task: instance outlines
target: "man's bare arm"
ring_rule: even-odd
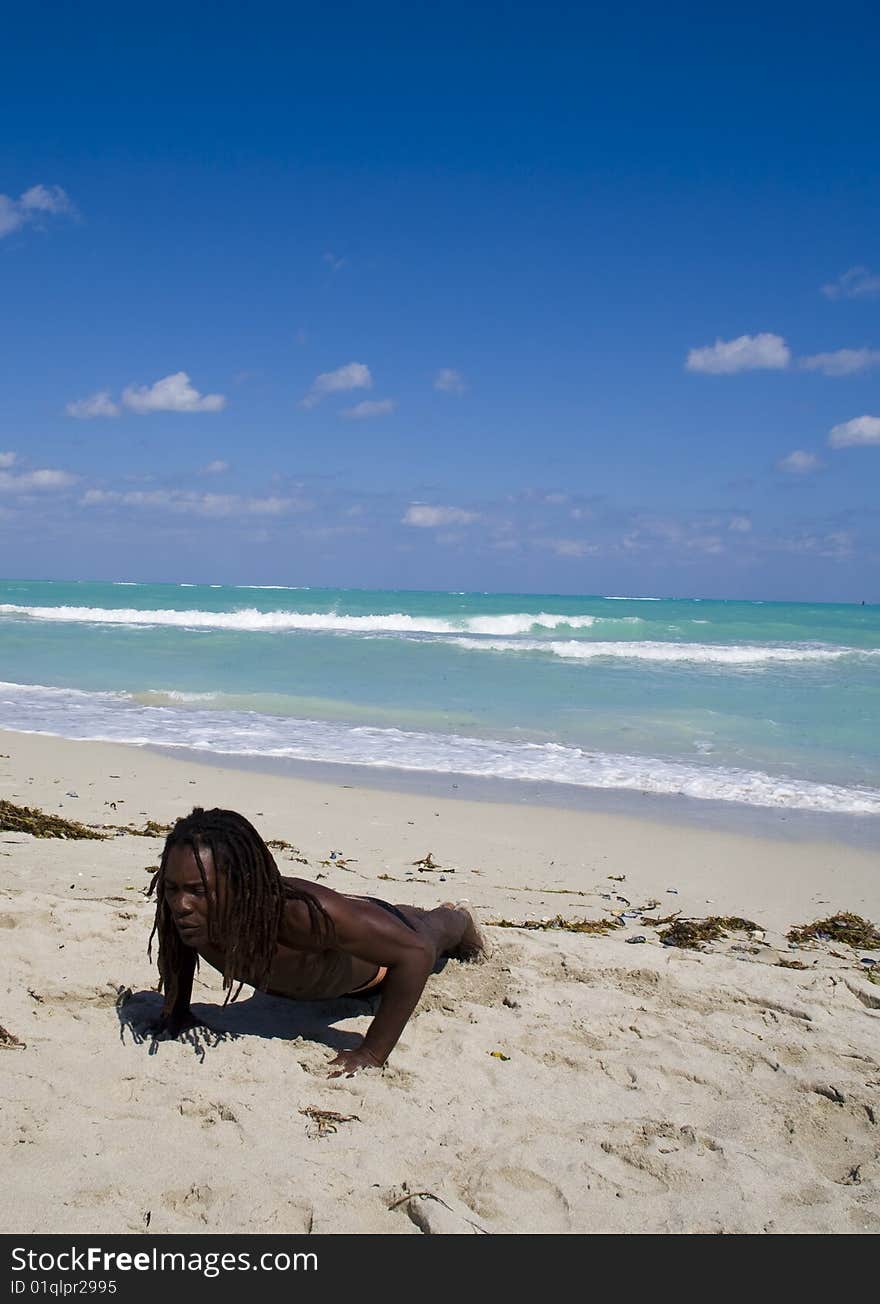
[[[383,984],[380,1007],[358,1050],[341,1052],[333,1063],[341,1065],[340,1072],[350,1072],[363,1067],[376,1067],[384,1064],[400,1037],[420,998],[437,958],[436,948],[428,935],[420,929],[410,928],[388,911],[364,898],[351,898],[327,889],[319,889],[313,893],[329,915],[335,931],[335,945],[339,950],[363,960],[389,968]],[[297,902],[285,912],[284,942],[307,950],[310,930],[305,909]]]
[[[166,993],[162,1014],[155,1030],[156,1035],[175,1039],[182,1032],[198,1024],[190,1009],[192,990],[196,965],[196,952],[187,949],[183,954],[177,974],[176,990]]]

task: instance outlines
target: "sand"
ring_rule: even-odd
[[[162,840],[121,834],[105,842],[66,842],[0,833],[0,1024],[24,1046],[0,1047],[0,1140],[5,1158],[0,1233],[378,1233],[383,1234],[880,1232],[880,992],[859,957],[880,955],[823,942],[793,951],[784,937],[788,927],[847,909],[880,921],[877,857],[853,845],[750,835],[629,817],[397,793],[210,767],[140,749],[0,734],[0,796],[70,818],[105,824],[172,820],[196,804],[233,806],[253,820],[266,838],[284,838],[297,848],[277,853],[282,870],[346,890],[424,906],[467,897],[490,942],[483,964],[449,963],[432,979],[386,1068],[344,1080],[326,1077],[335,1050],[355,1044],[372,1015],[365,1000],[297,1004],[245,990],[237,1003],[222,1009],[220,977],[203,968],[193,1003],[208,1025],[178,1042],[154,1043],[141,1029],[162,1003],[145,949],[154,907],[142,895]],[[761,934],[733,934],[699,952],[666,947],[639,917],[606,937],[497,927],[488,921],[596,918],[655,901],[658,915],[740,914],[761,924]],[[421,872],[414,863],[430,852],[440,869]]]

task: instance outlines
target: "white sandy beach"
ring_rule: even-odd
[[[69,842],[0,833],[0,1022],[25,1048],[0,1048],[3,1101],[0,1130],[8,1177],[0,1201],[0,1232],[550,1233],[624,1232],[880,1232],[880,989],[858,965],[863,953],[826,943],[790,951],[786,929],[845,909],[880,921],[877,857],[852,845],[761,837],[627,817],[395,793],[196,765],[139,749],[7,733],[0,736],[0,796],[71,819],[106,824],[168,823],[197,804],[238,808],[269,838],[285,839],[299,850],[277,853],[282,872],[323,879],[329,886],[423,906],[466,897],[479,921],[593,918],[657,900],[653,915],[740,915],[758,922],[764,936],[734,935],[699,952],[661,946],[655,929],[637,919],[607,937],[486,926],[491,955],[479,966],[450,962],[431,981],[386,1069],[330,1082],[327,1061],[367,1026],[371,1008],[361,1000],[302,1005],[244,992],[236,1004],[221,1009],[219,976],[203,968],[193,999],[209,1027],[180,1042],[152,1044],[136,1028],[160,1003],[146,949],[154,905],[142,896],[162,840],[123,835],[101,842]],[[307,1108],[348,1116],[323,1134]],[[422,872],[413,864],[430,852],[440,869]]]

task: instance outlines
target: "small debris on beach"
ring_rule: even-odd
[[[852,913],[841,912],[833,916],[804,925],[792,927],[787,935],[789,941],[798,944],[813,941],[832,941],[845,944],[856,949],[880,949],[880,933],[872,922]]]
[[[640,921],[644,924],[659,928],[675,922],[682,915],[680,910],[666,916],[658,918],[653,918],[643,915]]]
[[[662,943],[667,946],[699,950],[702,943],[721,940],[730,932],[755,932],[759,928],[754,922],[738,917],[724,917],[712,916],[705,919],[678,919],[659,935]]]
[[[97,831],[77,821],[70,821],[58,816],[48,815],[38,809],[18,806],[6,800],[0,800],[0,831],[28,833],[37,838],[49,838],[91,840],[105,840],[106,834]]]
[[[436,870],[442,868],[433,858],[432,852],[428,851],[427,855],[411,863],[421,872]]]
[[[114,829],[119,833],[142,837],[165,838],[170,831],[172,825],[166,824],[161,824],[151,819],[147,819],[143,829],[138,829],[132,825],[126,826],[107,826]]]
[[[0,1049],[26,1049],[26,1044],[14,1035],[6,1030],[1,1024],[0,1027]]]
[[[488,1052],[491,1057],[506,1062],[510,1061],[510,1057],[499,1050]]]
[[[485,921],[489,926],[530,930],[559,930],[577,933],[600,935],[605,935],[611,930],[624,927],[618,919],[578,920],[566,920],[560,914],[550,919],[517,922],[503,919]]]
[[[337,1112],[312,1106],[300,1108],[299,1112],[311,1120],[312,1126],[307,1130],[307,1134],[314,1138],[320,1138],[337,1132],[340,1124],[352,1121],[360,1121],[359,1116],[355,1115],[347,1116]]]

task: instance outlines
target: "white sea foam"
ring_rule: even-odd
[[[510,636],[538,629],[585,629],[592,626],[596,618],[590,615],[567,615],[552,613],[513,613],[494,616],[462,616],[456,619],[421,617],[398,612],[385,614],[347,615],[330,612],[260,611],[252,607],[232,612],[195,610],[122,608],[118,609],[74,606],[45,607],[0,604],[0,615],[44,621],[135,626],[157,626],[196,629],[218,629],[254,632],[295,630],[360,633],[466,633]]]
[[[548,653],[564,659],[587,661],[602,659],[632,659],[658,663],[696,663],[730,665],[751,665],[771,663],[810,662],[832,661],[851,656],[880,656],[879,649],[867,650],[839,647],[748,645],[737,646],[641,641],[547,641],[516,639],[502,641],[461,637],[447,640],[457,646],[471,650],[498,652],[537,652]]]
[[[214,755],[243,755],[565,784],[588,788],[619,789],[787,809],[880,816],[880,789],[830,784],[747,770],[632,755],[601,753],[553,743],[527,743],[326,722],[237,711],[188,710],[185,706],[144,706],[123,693],[95,692],[0,683],[0,728],[65,737],[192,749]]]

